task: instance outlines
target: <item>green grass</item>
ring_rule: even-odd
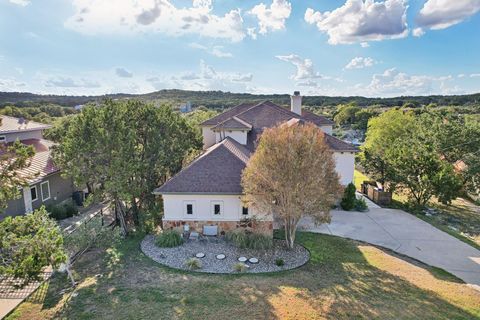
[[[54,318],[77,319],[209,319],[239,318],[250,319],[469,319],[480,318],[480,293],[470,288],[442,270],[433,268],[380,249],[353,241],[326,235],[307,233],[298,233],[297,240],[311,252],[311,261],[299,269],[274,274],[256,275],[246,273],[233,275],[206,275],[173,270],[159,265],[142,254],[138,248],[143,235],[136,235],[108,248],[89,251],[78,260],[73,269],[79,284],[74,291],[61,292],[68,287],[68,281],[64,275],[57,275],[50,282],[42,298],[23,303],[9,319],[50,319]]]
[[[156,245],[160,247],[174,247],[179,246],[183,243],[183,239],[181,235],[176,231],[172,230],[165,230],[159,235],[157,237],[155,241]]]

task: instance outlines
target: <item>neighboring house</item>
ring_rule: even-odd
[[[271,232],[273,219],[272,214],[263,214],[252,208],[243,207],[241,199],[243,193],[241,185],[241,174],[257,145],[259,137],[264,129],[290,121],[302,121],[314,123],[325,132],[326,141],[333,151],[337,170],[342,184],[346,185],[353,181],[354,167],[354,158],[357,148],[332,136],[331,135],[334,123],[330,120],[302,109],[302,97],[297,91],[291,98],[291,111],[268,101],[256,104],[241,104],[202,123],[203,140],[205,152],[162,186],[154,190],[154,194],[162,195],[164,203],[164,215],[163,222],[164,228],[176,228],[186,224],[199,232],[204,225],[217,225],[220,232],[231,230],[245,225],[245,218],[255,218],[250,226],[260,232]]]
[[[50,149],[54,143],[50,141],[43,139],[43,130],[50,128],[49,125],[38,123],[20,118],[15,118],[2,115],[0,127],[0,143],[12,144],[17,139],[24,144],[33,146],[35,150],[35,154],[31,161],[30,166],[18,172],[21,176],[29,177],[28,181],[29,185],[25,187],[21,187],[21,197],[8,202],[7,207],[0,215],[0,220],[7,216],[16,216],[31,212],[43,205],[59,203],[71,197],[74,190],[72,179],[65,179],[60,176],[60,171],[53,163]]]

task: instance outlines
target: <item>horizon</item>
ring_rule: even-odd
[[[475,31],[480,29],[480,2],[474,0],[456,1],[426,0],[419,1],[395,0],[373,1],[352,0],[328,1],[247,0],[241,2],[202,0],[125,0],[114,2],[95,0],[46,0],[41,3],[28,0],[2,0],[0,4],[0,35],[3,40],[0,49],[0,91],[52,95],[95,96],[113,94],[145,94],[163,90],[210,91],[257,94],[290,94],[297,90],[305,96],[388,98],[406,96],[452,95],[480,93],[480,44]]]

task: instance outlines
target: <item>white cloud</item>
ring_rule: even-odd
[[[224,47],[222,46],[214,46],[210,48],[206,46],[193,42],[195,43],[190,43],[190,47],[197,49],[203,50],[212,55],[221,58],[227,58],[234,57],[232,56],[234,55],[229,52],[224,51]]]
[[[420,11],[416,18],[417,23],[422,27],[436,30],[440,29],[444,29],[461,22],[480,11],[480,0],[427,0]]]
[[[207,37],[227,39],[234,41],[241,41],[245,36],[242,17],[239,9],[234,9],[221,16],[212,13],[212,0],[194,0],[191,7],[176,7],[171,0],[129,0],[117,1],[95,0],[73,0],[74,14],[65,22],[65,26],[78,32],[91,35],[98,34],[133,33],[149,32],[166,34],[173,36],[179,36],[187,34],[193,34]]]
[[[285,22],[289,17],[291,13],[292,8],[291,3],[285,0],[273,0],[269,8],[265,3],[261,3],[253,7],[248,13],[255,16],[258,20],[259,29],[259,33],[264,35],[270,31],[274,31],[281,30],[285,28]]]
[[[354,57],[345,67],[345,69],[358,69],[365,68],[373,66],[376,62],[375,60],[369,57]]]
[[[473,73],[475,74],[470,74],[470,76],[471,78],[476,77],[480,77],[480,73]]]
[[[361,42],[360,44],[362,48],[365,48],[370,47],[369,43],[367,42]]]
[[[73,88],[99,88],[100,84],[96,81],[91,80],[83,78],[77,79],[75,79],[71,77],[60,76],[56,76],[48,79],[44,83],[46,87],[50,87]]]
[[[457,77],[460,78],[464,78],[465,76],[465,74],[458,74]]]
[[[295,80],[318,79],[323,77],[320,73],[316,71],[313,63],[311,59],[303,59],[297,55],[292,54],[285,56],[275,56],[280,60],[288,62],[292,64],[296,67],[296,73],[290,77]]]
[[[250,73],[224,72],[218,71],[210,65],[201,59],[200,64],[199,72],[194,72],[190,71],[177,75],[169,77],[161,77],[157,76],[148,78],[147,80],[156,90],[174,88],[188,90],[221,90],[235,92],[246,92],[250,85],[253,79],[253,75]]]
[[[413,29],[413,33],[412,31],[413,36],[417,37],[421,37],[422,36],[426,33],[425,32],[422,28],[417,28]]]
[[[347,0],[343,6],[331,11],[324,12],[324,13],[308,8],[305,13],[305,21],[311,24],[315,24],[320,31],[328,34],[329,38],[328,42],[333,45],[340,44],[346,44],[358,42],[377,41],[387,39],[394,39],[406,37],[408,33],[406,18],[407,5],[406,0],[386,0],[383,2],[375,2],[371,0]]]
[[[442,94],[449,94],[460,91],[457,86],[451,87],[446,84],[455,78],[451,75],[443,76],[415,75],[411,75],[399,71],[395,68],[385,70],[382,74],[374,74],[370,83],[365,86],[361,84],[356,85],[354,89],[356,94],[371,96],[384,96],[386,97],[406,95],[419,95]]]
[[[0,91],[13,92],[21,91],[25,91],[26,83],[15,80],[17,79],[8,78],[6,79],[0,79]]]
[[[254,40],[256,40],[257,39],[256,28],[247,28],[247,32],[248,36],[249,36]]]
[[[10,3],[24,7],[30,4],[30,1],[28,0],[9,0]]]
[[[115,69],[115,73],[118,77],[129,78],[133,77],[133,73],[129,71],[122,67],[118,67]]]

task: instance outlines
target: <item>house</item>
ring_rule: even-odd
[[[24,187],[18,186],[22,189],[20,198],[8,201],[6,209],[0,213],[0,220],[7,216],[16,216],[31,212],[43,205],[54,204],[61,202],[71,197],[74,189],[72,180],[61,177],[60,171],[53,163],[51,156],[51,147],[55,144],[52,142],[43,138],[43,131],[51,126],[20,118],[16,118],[2,115],[0,126],[0,143],[10,144],[17,140],[24,144],[33,146],[35,153],[28,168],[19,171],[18,174],[25,177],[29,177],[28,182],[28,186]]]
[[[353,181],[354,167],[354,158],[357,148],[331,135],[334,123],[330,120],[302,109],[302,98],[297,91],[291,98],[291,106],[290,111],[269,101],[253,104],[241,104],[202,123],[203,140],[205,152],[188,166],[160,187],[154,190],[154,194],[163,196],[164,212],[163,222],[164,228],[177,228],[187,224],[192,229],[199,231],[206,225],[217,225],[220,232],[231,230],[245,225],[246,218],[253,218],[249,226],[260,232],[271,232],[273,218],[272,214],[264,214],[252,208],[243,207],[242,200],[241,174],[256,146],[263,130],[290,121],[302,121],[314,123],[325,132],[326,141],[333,151],[337,170],[342,184],[346,185]]]

